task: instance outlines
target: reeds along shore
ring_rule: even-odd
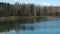
[[[25,16],[20,16],[22,17],[18,16],[9,16],[7,17],[0,17],[0,22],[7,21],[15,21],[15,22],[19,21],[23,19],[31,19],[29,18],[33,19],[40,18],[38,19],[43,18],[47,18],[45,19],[50,18],[60,18],[59,16],[27,16],[29,17]]]

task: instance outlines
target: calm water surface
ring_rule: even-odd
[[[21,23],[17,23],[13,24],[15,23],[10,23],[7,25],[0,25],[0,34],[60,34],[60,18],[52,18],[44,19],[46,18],[38,19],[40,18],[36,19],[38,18],[34,19],[30,19],[26,20],[25,18],[25,20],[21,20]],[[23,23],[24,23],[24,24],[23,25]]]

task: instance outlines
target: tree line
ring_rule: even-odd
[[[60,16],[60,7],[58,6],[48,6],[50,7],[46,6],[38,6],[37,4],[37,6],[33,4],[20,4],[16,3],[14,4],[4,3],[0,2],[0,17],[3,16]]]

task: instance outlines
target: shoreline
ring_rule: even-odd
[[[5,17],[0,17],[0,21],[3,21],[1,22],[6,21],[18,21],[19,19],[30,18],[47,18],[45,19],[50,18],[60,18],[60,16],[9,16]]]

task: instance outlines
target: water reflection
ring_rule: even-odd
[[[47,21],[47,19],[45,18],[22,18],[24,19],[20,19],[19,21],[24,24],[25,23],[33,23],[43,21]]]
[[[34,26],[26,26],[28,27],[24,26],[21,26],[21,23],[25,24],[23,23],[27,24],[25,23],[33,23],[38,21],[38,19],[36,17],[35,19],[29,18],[23,18],[25,19],[21,19],[19,23],[9,22],[4,22],[0,23],[0,32],[4,32],[12,30],[27,30],[25,29],[30,30],[34,30]]]
[[[0,23],[0,34],[5,34],[3,33],[8,34],[20,34],[20,32],[27,32],[27,34],[29,30],[32,34],[33,30],[36,34],[37,31],[40,31],[37,33],[42,32],[46,32],[44,31],[48,32],[49,29],[49,32],[53,30],[53,31],[58,30],[56,31],[60,31],[60,20],[59,22],[60,18],[46,18],[48,19],[44,18],[23,18],[25,19],[20,19],[19,22],[4,22]]]

